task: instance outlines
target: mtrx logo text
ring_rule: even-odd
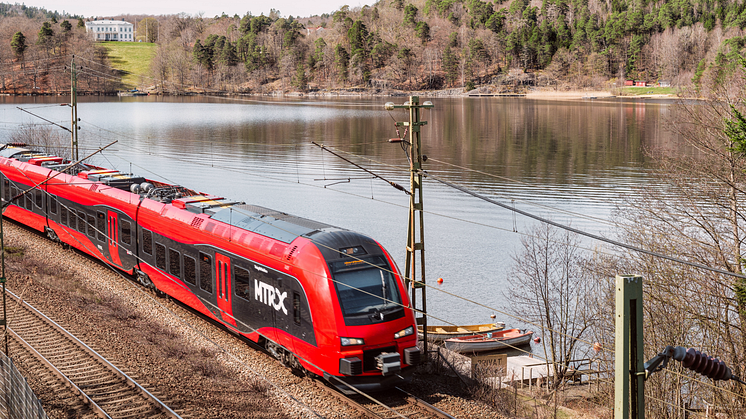
[[[277,311],[281,310],[287,316],[287,310],[284,304],[284,300],[287,298],[287,292],[280,292],[280,290],[270,285],[255,279],[254,281],[255,287],[255,299],[271,307],[274,307]]]

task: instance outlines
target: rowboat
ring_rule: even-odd
[[[454,326],[427,326],[427,335],[428,341],[437,343],[445,341],[446,339],[467,336],[471,336],[477,334],[493,333],[502,330],[505,326],[503,322],[495,322],[497,323],[470,325]],[[418,332],[421,337],[423,334],[423,330],[421,326],[418,326]]]
[[[518,347],[530,344],[533,331],[522,331],[519,329],[510,329],[489,333],[445,339],[445,347],[451,351],[464,353],[490,351],[493,350]]]

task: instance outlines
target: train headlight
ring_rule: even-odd
[[[364,345],[364,339],[360,338],[355,338],[341,337],[340,340],[342,346]]]
[[[415,332],[413,326],[410,326],[394,334],[395,339],[396,339],[411,335]]]

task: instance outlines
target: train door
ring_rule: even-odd
[[[116,217],[115,221],[119,228],[118,237],[118,243],[119,257],[122,263],[121,265],[126,271],[130,271],[137,264],[137,260],[135,254],[137,250],[135,241],[136,231],[133,227],[133,222],[131,218],[124,214],[112,213]]]
[[[292,320],[292,308],[288,305],[292,305],[291,298],[292,298],[293,278],[281,274],[277,272],[273,272],[272,283],[275,289],[274,294],[273,304],[276,304],[274,312],[274,324],[275,328],[282,330],[290,334],[294,334],[291,330]]]
[[[285,318],[286,325],[285,329],[292,335],[299,339],[315,345],[316,343],[311,314],[306,294],[303,288],[295,278],[290,277],[286,277],[286,286],[288,294],[287,298],[288,302],[287,307],[288,312]]]
[[[237,321],[233,318],[232,303],[231,265],[230,258],[216,252],[215,255],[215,273],[217,297],[218,308],[220,309],[223,320],[235,326]]]
[[[107,213],[107,226],[106,241],[108,245],[108,249],[112,263],[122,267],[122,263],[119,254],[119,230],[118,213],[109,210]]]

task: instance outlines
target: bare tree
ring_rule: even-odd
[[[162,93],[166,91],[165,83],[168,79],[170,71],[169,48],[163,44],[159,44],[153,59],[151,60],[150,69],[151,74],[156,84],[160,83],[160,89]]]
[[[703,75],[699,93],[704,100],[682,102],[675,106],[668,122],[668,128],[679,135],[689,147],[682,151],[680,146],[675,150],[658,149],[649,151],[656,164],[657,186],[647,185],[627,198],[617,211],[621,240],[644,249],[735,274],[734,276],[674,263],[645,254],[630,253],[614,263],[621,272],[640,273],[644,278],[645,324],[645,356],[647,360],[667,345],[693,347],[722,360],[741,378],[746,370],[746,280],[739,276],[743,274],[746,213],[742,205],[746,197],[746,157],[737,147],[737,137],[744,138],[745,130],[735,136],[729,128],[736,112],[746,113],[746,106],[742,99],[746,93],[745,73],[743,68],[723,57]],[[673,400],[681,407],[702,405],[705,401],[731,417],[740,417],[746,405],[745,387],[729,383],[714,388],[703,376],[674,369],[674,371],[655,375],[646,386],[646,392],[654,400]],[[685,409],[673,410],[667,403],[649,402],[645,408],[651,417],[686,418]]]
[[[584,337],[597,320],[596,302],[589,298],[595,285],[584,266],[583,256],[578,249],[579,241],[577,237],[566,231],[561,231],[547,224],[540,224],[530,229],[527,236],[522,239],[523,248],[521,253],[513,256],[514,264],[513,272],[508,278],[509,286],[505,296],[519,315],[528,321],[539,326],[544,351],[553,368],[553,383],[555,387],[562,383],[571,365],[571,361],[578,359],[578,353],[587,349],[578,340]]]
[[[71,158],[69,139],[60,128],[48,125],[29,124],[31,125],[22,125],[10,134],[10,142],[27,144],[30,148],[41,151],[64,158]]]

